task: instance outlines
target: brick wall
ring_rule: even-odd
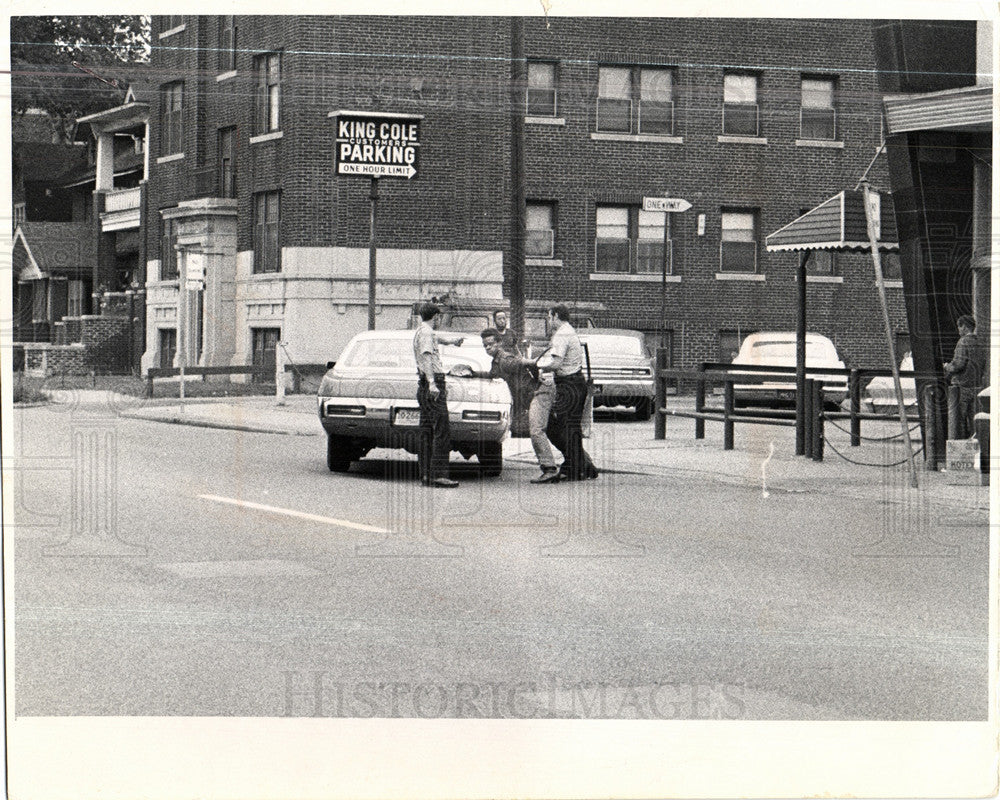
[[[129,338],[131,322],[128,318],[112,317],[85,316],[81,318],[81,341],[86,351],[86,365],[99,372],[117,374],[130,372],[129,355]]]
[[[526,197],[556,203],[556,256],[563,266],[526,267],[525,283],[528,299],[602,302],[609,308],[603,321],[623,327],[673,330],[676,365],[718,358],[719,330],[795,330],[795,254],[766,254],[762,238],[844,188],[853,188],[875,153],[881,137],[881,96],[876,85],[871,22],[846,20],[530,18],[524,24],[527,57],[557,61],[560,126],[525,125]],[[159,40],[160,20],[153,20],[153,68],[162,81],[184,80],[184,160],[155,164],[160,153],[159,97],[151,109],[152,174],[147,215],[151,258],[157,258],[161,209],[185,198],[195,172],[215,169],[218,128],[237,127],[238,249],[250,249],[253,193],[273,189],[282,191],[281,241],[284,246],[366,246],[368,241],[368,180],[333,176],[333,124],[328,112],[343,108],[424,114],[419,178],[380,180],[379,239],[380,247],[503,250],[510,283],[510,26],[506,18],[422,17],[238,17],[237,76],[217,82],[218,17],[185,17],[186,31]],[[639,203],[645,195],[685,197],[694,207],[672,218],[676,272],[682,280],[668,285],[665,320],[660,317],[660,286],[655,283],[593,280],[596,205],[603,202]],[[674,66],[677,78],[676,134],[683,143],[592,140],[599,64]],[[869,261],[861,254],[839,257],[841,284],[809,284],[810,330],[829,335],[856,366],[886,366],[880,316]],[[758,74],[763,144],[721,142],[723,75],[727,68],[753,68]],[[758,213],[758,282],[718,280],[722,208],[753,208]],[[802,75],[834,76],[838,83],[838,138],[844,147],[797,146]],[[254,54],[282,51],[281,138],[253,144]],[[890,290],[893,329],[907,329],[900,290]],[[883,159],[869,173],[874,188],[889,188]],[[697,233],[697,218],[705,216],[704,235]]]
[[[23,344],[24,360],[24,369],[26,374],[41,377],[53,375],[86,374],[91,370],[86,363],[86,353],[84,347],[79,344],[60,345],[42,344]]]

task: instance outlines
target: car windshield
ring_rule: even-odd
[[[580,337],[582,342],[586,343],[591,354],[640,356],[644,355],[642,341],[636,337],[628,336],[602,335],[588,335]]]
[[[794,341],[782,340],[761,340],[753,343],[751,359],[764,362],[775,359],[794,358],[796,350],[796,345]],[[806,340],[806,354],[807,360],[818,360],[831,359],[826,343]]]

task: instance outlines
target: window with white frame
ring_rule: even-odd
[[[529,258],[553,258],[555,251],[554,246],[555,224],[555,203],[538,201],[529,201],[526,206],[526,223],[525,256]]]
[[[275,52],[261,55],[255,58],[255,122],[254,133],[259,134],[280,130],[281,61],[281,53]]]
[[[757,215],[754,210],[723,210],[720,249],[720,272],[755,273],[757,269],[758,236]]]
[[[236,67],[236,28],[234,15],[223,15],[218,18],[219,29],[218,44],[218,69],[223,72],[234,71]]]
[[[254,272],[259,273],[279,272],[281,268],[280,253],[280,194],[277,190],[254,194],[253,234]]]
[[[674,130],[675,72],[669,68],[642,67],[600,66],[597,108],[597,131],[645,134],[672,135]]]
[[[669,227],[669,215],[663,212],[647,212],[636,206],[599,205],[596,209],[596,229],[595,272],[633,274],[660,274],[666,269],[667,274],[672,273],[672,251]]]
[[[183,82],[178,81],[164,85],[161,89],[161,155],[169,155],[183,152],[182,134],[183,90]]]
[[[23,202],[14,204],[13,212],[13,223],[15,229],[26,221],[26,204]]]
[[[802,139],[825,140],[836,140],[836,109],[835,105],[836,89],[836,81],[831,78],[802,76],[801,86],[800,135]]]
[[[725,72],[724,79],[723,132],[727,135],[748,136],[757,137],[760,133],[758,97],[759,76],[751,73]]]
[[[527,116],[548,117],[555,117],[557,112],[556,67],[556,63],[539,61],[529,61],[527,65],[527,81],[526,112]]]

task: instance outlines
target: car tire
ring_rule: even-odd
[[[489,477],[497,477],[501,475],[503,465],[502,448],[502,442],[483,442],[480,446],[477,452],[477,457],[483,474]]]
[[[649,398],[640,398],[635,406],[635,416],[638,421],[648,421],[651,417],[653,413],[653,400]]]
[[[347,472],[350,467],[352,459],[352,455],[349,438],[329,433],[327,445],[327,463],[328,469],[332,472]]]

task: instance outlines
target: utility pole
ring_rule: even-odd
[[[524,166],[524,116],[526,112],[527,70],[524,40],[524,19],[513,15],[510,19],[511,54],[510,112],[511,116],[511,206],[510,279],[511,327],[521,335],[525,334],[524,249],[524,242],[526,227],[526,196]]]

